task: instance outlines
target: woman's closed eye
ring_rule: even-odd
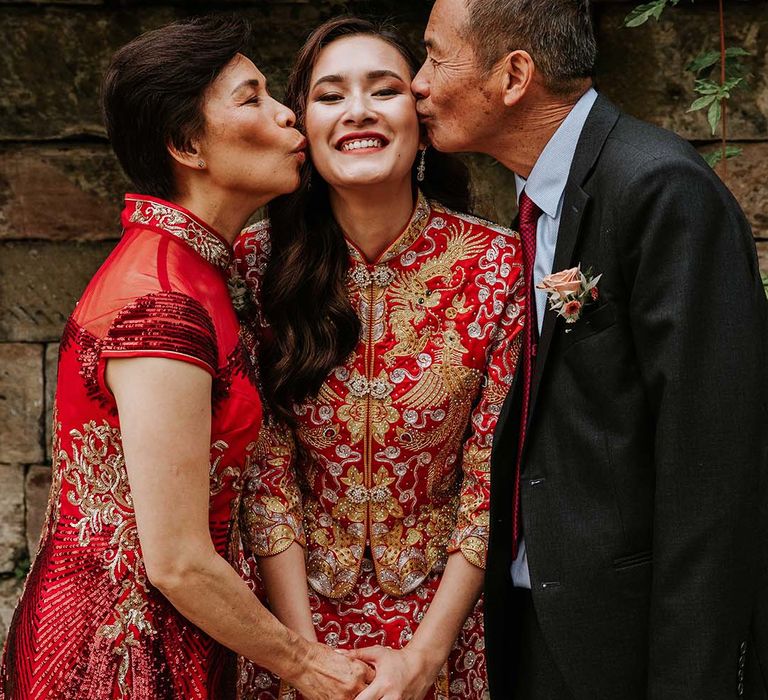
[[[243,102],[243,105],[257,105],[257,106],[261,104],[261,95],[254,94],[248,98]]]

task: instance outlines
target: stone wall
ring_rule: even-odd
[[[97,100],[99,79],[113,50],[137,34],[183,15],[222,9],[240,12],[254,20],[258,64],[269,77],[278,96],[292,55],[311,27],[341,9],[389,16],[398,21],[417,43],[430,8],[427,0],[383,0],[351,1],[265,0],[247,3],[222,0],[216,4],[95,0],[0,1],[0,201],[0,641],[4,637],[30,556],[34,555],[46,501],[50,466],[50,419],[56,367],[57,341],[65,320],[88,279],[113,246],[118,234],[121,196],[128,186],[110,153],[98,115]],[[717,44],[717,5],[697,0],[694,6],[680,5],[664,21],[633,30],[623,29],[620,21],[633,4],[607,1],[595,6],[601,49],[598,77],[600,88],[631,113],[681,133],[706,151],[712,143],[703,114],[688,114],[691,78],[683,69],[693,54]],[[752,220],[763,269],[768,272],[768,14],[768,1],[727,2],[729,42],[746,46],[753,90],[740,94],[731,122],[732,136],[744,149],[744,155],[730,165],[729,184]],[[513,215],[513,181],[508,172],[484,159],[475,157],[471,162],[479,177],[479,211],[503,222]]]

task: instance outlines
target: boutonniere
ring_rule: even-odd
[[[575,323],[581,316],[584,306],[591,302],[597,301],[599,294],[597,285],[603,274],[593,277],[591,269],[583,274],[580,264],[579,266],[546,276],[536,288],[547,292],[550,309],[565,319],[568,324]]]

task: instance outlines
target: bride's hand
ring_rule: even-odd
[[[430,658],[426,653],[419,650],[406,648],[397,651],[385,647],[375,646],[362,649],[349,650],[346,654],[374,667],[377,674],[372,682],[355,700],[421,700],[434,684],[442,663]]]
[[[288,682],[300,692],[302,696],[310,700],[353,700],[374,678],[374,671],[370,666],[348,654],[341,654],[320,643],[313,643],[296,678],[285,678]]]

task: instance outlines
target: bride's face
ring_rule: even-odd
[[[397,49],[378,37],[365,35],[355,35],[336,40],[321,51],[312,73],[305,117],[305,127],[315,169],[332,188],[358,187],[384,183],[396,183],[411,177],[411,170],[419,147],[420,131],[414,98],[410,90],[411,74],[407,62]]]

